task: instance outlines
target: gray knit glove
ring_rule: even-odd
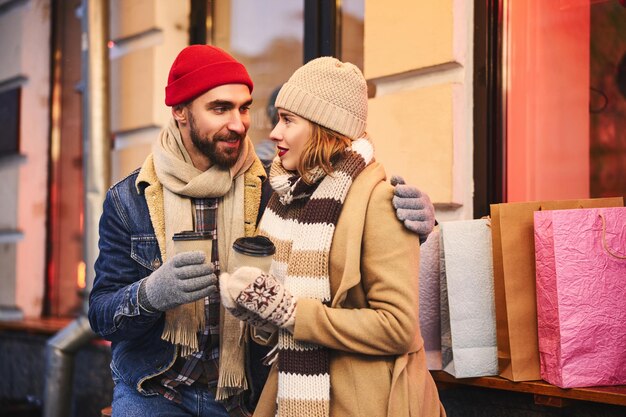
[[[222,305],[236,317],[256,327],[269,332],[272,328],[281,327],[293,332],[295,321],[295,310],[297,298],[293,296],[271,275],[264,273],[261,269],[253,267],[240,267],[232,274],[222,274],[220,278],[220,286]]]
[[[430,200],[429,196],[413,186],[407,185],[402,177],[394,175],[390,181],[394,187],[394,195],[392,203],[396,211],[396,216],[404,225],[409,230],[419,235],[420,243],[424,243],[429,235],[432,231],[435,224],[435,214],[434,207]]]
[[[174,256],[141,282],[138,293],[138,300],[141,307],[149,312],[164,311],[201,299],[217,291],[217,278],[214,272],[214,266],[209,263],[205,263],[206,257],[205,253],[201,251],[192,251],[178,254]]]

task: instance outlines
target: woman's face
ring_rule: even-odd
[[[295,171],[297,167],[306,144],[311,137],[312,131],[312,126],[309,121],[286,110],[282,109],[278,109],[279,122],[270,134],[270,139],[277,145],[278,155],[280,158],[283,166],[286,170]]]

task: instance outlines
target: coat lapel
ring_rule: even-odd
[[[136,185],[138,193],[143,189],[150,216],[151,221],[161,253],[163,261],[167,260],[165,234],[165,224],[163,194],[162,184],[158,180],[154,166],[153,157],[151,153],[146,159],[140,170],[139,174],[136,181]]]
[[[338,222],[331,248],[330,257],[331,268],[330,273],[331,297],[332,295],[331,307],[335,308],[342,305],[349,290],[361,282],[360,267],[361,246],[365,224],[365,220],[369,199],[373,190],[379,182],[386,180],[383,166],[374,161],[356,178],[348,194]]]

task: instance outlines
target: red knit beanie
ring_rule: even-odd
[[[231,56],[221,49],[210,45],[191,45],[182,50],[173,63],[169,73],[168,84],[165,89],[165,104],[170,107],[189,101],[213,88],[227,84],[246,84],[252,93],[253,83],[245,67]]]

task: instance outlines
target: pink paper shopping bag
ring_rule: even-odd
[[[626,385],[626,207],[568,210],[538,211],[534,213],[537,295],[538,336],[540,357],[541,377],[549,383],[564,388],[605,385]]]

